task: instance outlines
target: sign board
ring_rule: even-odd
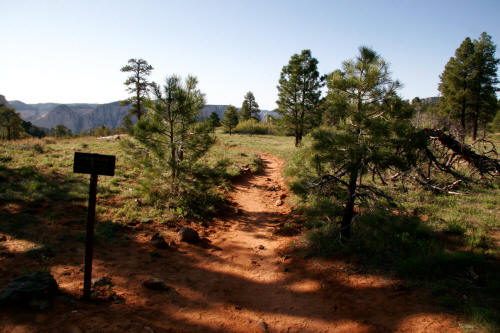
[[[91,299],[91,283],[92,269],[93,247],[96,199],[98,175],[114,176],[115,163],[116,159],[115,156],[75,152],[74,157],[73,173],[79,173],[90,174],[89,197],[86,234],[85,249],[85,256],[84,283],[83,298],[89,300]]]
[[[109,155],[94,154],[78,152],[75,152],[74,156],[73,173],[79,173],[101,175],[114,176],[115,164],[115,156]]]

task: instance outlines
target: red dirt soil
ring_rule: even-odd
[[[281,223],[285,222],[290,211],[285,183],[281,176],[283,162],[274,156],[262,152],[263,170],[257,174],[241,176],[234,182],[230,198],[237,209],[205,227],[192,224],[206,240],[201,246],[182,243],[174,250],[156,250],[149,242],[153,234],[159,231],[168,239],[177,241],[176,232],[180,227],[159,224],[139,225],[131,230],[131,239],[125,244],[102,244],[96,247],[93,277],[111,277],[113,284],[112,290],[124,301],[100,301],[86,302],[79,300],[83,284],[83,243],[59,251],[51,263],[50,270],[62,289],[74,302],[60,296],[50,309],[40,312],[12,309],[0,312],[0,332],[262,332],[461,332],[457,318],[430,305],[430,297],[420,289],[401,289],[401,282],[390,277],[356,273],[355,267],[339,260],[305,259],[293,253],[284,254],[293,237],[284,237],[274,233]],[[17,258],[0,258],[1,276],[0,282],[4,285],[26,264]],[[142,282],[152,277],[162,278],[172,290],[156,291],[143,288]],[[16,241],[10,238],[6,243],[10,250]],[[283,197],[285,202],[277,206],[276,201]]]

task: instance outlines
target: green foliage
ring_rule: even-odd
[[[327,81],[328,91],[327,99],[328,107],[333,109],[339,122],[328,127],[318,128],[311,133],[311,142],[299,154],[305,158],[298,158],[295,169],[303,170],[295,173],[299,176],[293,189],[304,191],[315,192],[314,194],[333,198],[346,204],[342,224],[342,232],[345,237],[349,237],[355,203],[369,204],[371,197],[384,197],[383,193],[374,187],[358,185],[358,181],[369,169],[382,171],[390,167],[405,169],[415,162],[413,142],[407,139],[414,137],[414,129],[410,121],[412,110],[407,102],[402,101],[396,92],[400,85],[398,81],[393,81],[390,77],[388,64],[372,50],[361,46],[359,56],[355,59],[344,62],[342,70],[337,70],[330,74]]]
[[[226,110],[222,122],[222,124],[227,131],[228,131],[230,135],[232,134],[232,130],[237,126],[239,121],[238,117],[238,113],[236,107],[229,105]]]
[[[197,88],[197,78],[190,76],[183,83],[180,77],[174,76],[168,76],[163,87],[153,84],[156,99],[148,103],[149,108],[147,113],[131,129],[131,135],[134,140],[125,140],[123,145],[131,160],[141,171],[141,177],[138,188],[146,203],[159,207],[179,208],[184,211],[186,215],[199,216],[204,212],[209,212],[213,210],[216,195],[215,186],[220,179],[216,170],[209,167],[200,161],[214,142],[209,124],[196,122],[198,111],[204,104],[204,95]]]
[[[15,109],[2,105],[0,105],[0,139],[5,140],[13,140],[21,138],[25,132],[22,126],[22,120],[18,113],[15,112]]]
[[[52,135],[57,138],[71,137],[72,135],[72,131],[64,125],[60,124],[61,125],[57,125],[52,131]]]
[[[131,74],[124,83],[127,87],[127,90],[132,96],[120,104],[125,105],[132,105],[129,115],[125,117],[125,125],[130,126],[131,124],[130,116],[136,116],[138,120],[140,120],[145,111],[144,106],[147,99],[151,84],[148,80],[149,77],[153,68],[146,60],[142,59],[130,58],[126,66],[122,67],[120,71],[131,73]]]
[[[275,134],[276,130],[272,124],[266,123],[258,122],[254,119],[240,121],[233,131],[234,133],[243,134],[262,134],[260,135]]]
[[[298,146],[304,135],[312,128],[318,126],[321,122],[321,88],[323,85],[323,79],[319,74],[317,68],[318,60],[312,57],[310,50],[304,50],[299,54],[294,54],[291,58],[288,64],[284,66],[280,75],[279,85],[277,86],[279,98],[277,102],[278,106],[277,112],[282,116],[280,123],[295,136],[295,145]]]
[[[24,121],[23,119],[22,124],[22,126],[25,131],[25,132],[34,137],[41,138],[46,136],[46,130],[43,129],[39,127],[35,126],[30,122]]]
[[[260,119],[259,112],[260,112],[259,107],[252,92],[250,91],[244,96],[244,100],[242,104],[242,107],[239,114],[239,118],[242,120],[248,120],[253,119],[257,121],[261,120]]]
[[[497,73],[497,67],[500,60],[495,57],[496,47],[487,33],[483,32],[478,40],[471,41],[468,36],[456,51],[455,56],[450,58],[442,74],[439,89],[442,94],[440,105],[441,111],[452,119],[459,121],[462,139],[468,132],[472,132],[473,141],[476,139],[479,124],[484,126],[493,119],[498,108],[496,95]],[[469,123],[473,129],[467,128]]]
[[[221,126],[221,121],[217,113],[216,112],[212,112],[210,116],[207,120],[210,126],[215,129],[217,127]]]
[[[92,130],[90,134],[91,135],[97,137],[109,136],[112,132],[108,127],[103,125],[104,126],[99,126]]]

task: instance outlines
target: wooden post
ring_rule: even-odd
[[[94,235],[95,215],[96,199],[96,195],[98,175],[96,174],[91,174],[90,181],[89,190],[88,213],[87,219],[86,240],[85,258],[84,271],[84,283],[83,298],[90,301],[91,295],[92,264],[93,255]]]
[[[84,283],[83,298],[90,301],[91,295],[92,261],[93,257],[94,235],[96,198],[98,175],[114,176],[115,164],[116,160],[115,156],[109,155],[91,154],[87,153],[75,152],[74,156],[73,173],[79,173],[90,174],[88,209],[86,234],[84,268]]]

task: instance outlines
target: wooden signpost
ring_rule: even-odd
[[[79,173],[90,174],[89,199],[86,232],[86,239],[84,281],[83,299],[90,299],[91,293],[92,260],[93,254],[93,245],[95,218],[96,195],[98,175],[114,176],[115,164],[116,159],[115,156],[109,155],[91,154],[87,153],[75,152],[74,156],[73,173]]]

